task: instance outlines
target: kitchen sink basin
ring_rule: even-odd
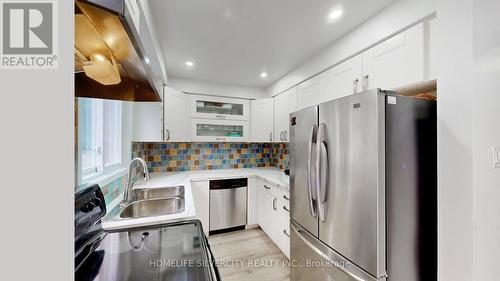
[[[163,198],[176,197],[180,197],[184,198],[184,186],[171,186],[173,187],[156,188],[136,189],[134,190],[136,198],[136,200],[153,199]]]
[[[170,198],[151,199],[135,201],[126,205],[123,209],[119,214],[120,218],[132,219],[139,218],[159,216],[173,214],[181,212],[184,210],[184,198],[180,197],[168,197]]]

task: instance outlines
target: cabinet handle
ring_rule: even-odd
[[[167,129],[165,130],[166,134],[166,139],[167,141],[170,140],[170,133],[169,129]]]
[[[277,205],[276,207],[277,203],[276,205],[277,201],[277,200],[275,197],[273,200],[273,210],[277,210]]]
[[[270,132],[269,137],[270,141],[272,141],[272,132]]]
[[[284,141],[284,131],[281,131],[280,134],[280,140],[283,141]]]
[[[289,212],[291,211],[287,208],[285,207],[287,206],[283,206],[283,209],[288,212]]]
[[[285,195],[283,195],[283,197],[284,199],[289,201],[290,200],[289,197],[288,197]]]
[[[216,138],[216,140],[220,141],[224,141],[227,139],[225,138]]]
[[[359,79],[355,79],[353,82],[353,93],[356,93],[358,89],[358,87]]]
[[[223,119],[225,119],[227,117],[223,115],[216,115],[216,118]]]
[[[284,141],[288,141],[288,131],[284,131]]]
[[[269,186],[265,185],[264,186],[265,188],[269,190],[271,189]]]
[[[290,236],[287,232],[285,228],[283,231],[283,232],[287,237],[291,237]]]
[[[369,75],[367,74],[363,77],[364,79],[364,89],[365,91],[368,90],[369,84],[368,86],[369,82]]]

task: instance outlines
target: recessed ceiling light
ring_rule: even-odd
[[[334,9],[336,10],[332,10],[328,16],[328,20],[329,22],[333,22],[337,20],[342,16],[343,12],[341,9]]]
[[[192,61],[186,61],[185,64],[187,67],[193,67],[194,66],[194,62]]]
[[[268,73],[264,71],[264,73],[263,71],[260,75],[260,77],[264,79],[267,78],[268,74]]]

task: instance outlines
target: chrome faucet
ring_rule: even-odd
[[[128,183],[124,193],[124,198],[121,204],[119,205],[122,207],[129,203],[131,199],[129,194],[132,189],[135,182],[133,179],[132,174],[134,170],[135,170],[133,166],[135,162],[139,162],[142,166],[143,170],[143,179],[147,181],[148,180],[150,180],[150,177],[146,162],[141,158],[134,158],[130,163],[128,175]]]

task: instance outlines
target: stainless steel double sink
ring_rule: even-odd
[[[127,204],[119,213],[119,217],[123,219],[133,219],[158,216],[180,213],[180,212],[184,211],[185,205],[185,191],[184,186],[174,186],[172,187],[156,188],[138,189],[134,189],[133,201]]]

